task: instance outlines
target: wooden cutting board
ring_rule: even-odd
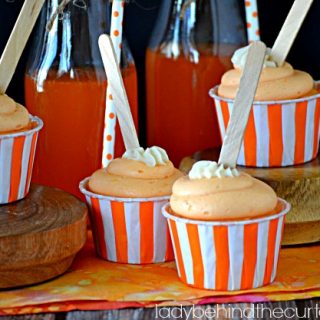
[[[82,247],[86,240],[86,223],[87,209],[84,203],[69,194],[57,189],[37,185],[33,185],[28,196],[23,200],[7,205],[0,206],[0,288],[9,288],[38,283],[55,277],[65,272],[70,266],[76,254]]]
[[[286,224],[283,239],[283,245],[291,245],[311,243],[320,241],[320,155],[313,161],[302,165],[278,168],[259,168],[239,167],[239,169],[267,183],[274,189],[278,196],[285,199],[292,205],[292,209],[286,218]],[[220,149],[209,149],[204,151],[198,152],[191,157],[184,158],[180,165],[180,169],[185,172],[189,171],[195,161],[204,160],[210,160],[217,161]]]

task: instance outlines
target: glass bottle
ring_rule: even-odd
[[[98,46],[98,38],[100,34],[109,32],[110,26],[111,2],[104,0],[73,0],[64,8],[63,13],[56,17],[50,27],[48,23],[61,0],[47,0],[38,21],[33,44],[25,77],[25,93],[26,105],[31,113],[38,116],[44,120],[45,126],[39,138],[33,177],[33,182],[56,187],[80,196],[78,189],[79,181],[101,167],[105,104],[107,81]],[[121,68],[134,118],[137,123],[137,81],[135,65],[125,42],[122,47]],[[116,133],[115,157],[121,155],[124,150],[121,135],[117,126]]]
[[[212,100],[208,94],[209,89],[220,83],[221,75],[232,67],[230,58],[235,50],[246,43],[245,27],[240,0],[163,0],[162,5],[149,47],[147,51],[146,70],[147,94],[147,140],[149,145],[158,145],[166,149],[176,166],[183,157],[192,155],[196,151],[221,145],[221,141],[217,119]]]

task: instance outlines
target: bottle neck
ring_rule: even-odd
[[[98,45],[98,39],[101,34],[110,32],[111,16],[111,6],[112,2],[105,0],[71,0],[58,15],[54,15],[60,4],[65,0],[47,0],[43,8],[35,31],[33,45],[29,60],[27,71],[29,75],[36,74],[42,74],[41,78],[46,78],[50,70],[54,70],[59,76],[67,74],[71,77],[77,77],[76,73],[80,70],[91,70],[99,74],[98,77],[105,77],[102,61]],[[122,52],[122,67],[133,63],[133,59],[124,41]],[[48,23],[54,16],[54,18],[47,29]]]
[[[214,0],[164,0],[151,40],[149,47],[153,50],[161,50],[163,54],[168,57],[175,58],[182,55],[186,56],[192,61],[198,62],[199,56],[199,51],[207,51],[209,54],[220,55],[221,49],[223,45],[227,46],[238,47],[246,43],[244,23],[243,17],[241,12],[242,8],[239,0],[230,0],[226,1]]]

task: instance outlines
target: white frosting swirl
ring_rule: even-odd
[[[155,146],[152,147],[145,150],[142,147],[134,149],[128,150],[123,154],[122,158],[134,160],[143,162],[149,166],[151,167],[155,167],[157,165],[164,165],[168,163],[169,159],[167,154],[165,150],[159,147]]]
[[[235,52],[233,55],[232,59],[231,59],[234,66],[234,68],[243,69],[244,69],[248,54],[250,46],[251,45],[244,47],[237,50]],[[271,49],[267,47],[267,49],[263,66],[265,68],[276,68],[278,67],[276,62],[272,59],[271,53]]]
[[[193,166],[190,172],[189,173],[189,177],[191,180],[202,179],[210,179],[214,177],[222,178],[223,177],[238,177],[240,174],[237,169],[228,167],[229,168],[225,168],[223,164],[218,165],[218,163],[213,161],[197,161]]]

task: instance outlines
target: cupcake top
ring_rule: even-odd
[[[23,130],[28,129],[30,124],[29,114],[26,108],[21,105],[17,103],[12,99],[6,95],[0,95],[0,134],[8,133],[12,133]]]
[[[169,196],[172,191],[172,185],[177,179],[183,175],[178,169],[174,168],[165,151],[159,147],[152,147],[146,149],[140,148],[127,151],[122,157],[114,160],[105,168],[97,171],[91,176],[88,185],[89,190],[95,193],[108,196],[135,198],[143,198]]]
[[[271,187],[247,174],[238,172],[236,169],[227,168],[214,162],[208,161],[198,161],[192,168],[188,176],[181,177],[174,183],[172,195],[170,201],[171,210],[176,214],[183,217],[198,220],[220,220],[249,219],[273,213],[277,205],[277,196]]]
[[[307,96],[316,93],[314,89],[314,82],[312,78],[308,73],[294,69],[289,63],[285,63],[280,67],[277,66],[276,62],[272,60],[271,49],[267,49],[264,65],[259,82],[255,98],[256,101],[283,100],[295,99]],[[249,49],[249,45],[236,51],[232,58],[234,69],[227,71],[223,76],[218,91],[218,95],[225,98],[235,99],[236,94],[239,88],[240,80],[245,64]]]

